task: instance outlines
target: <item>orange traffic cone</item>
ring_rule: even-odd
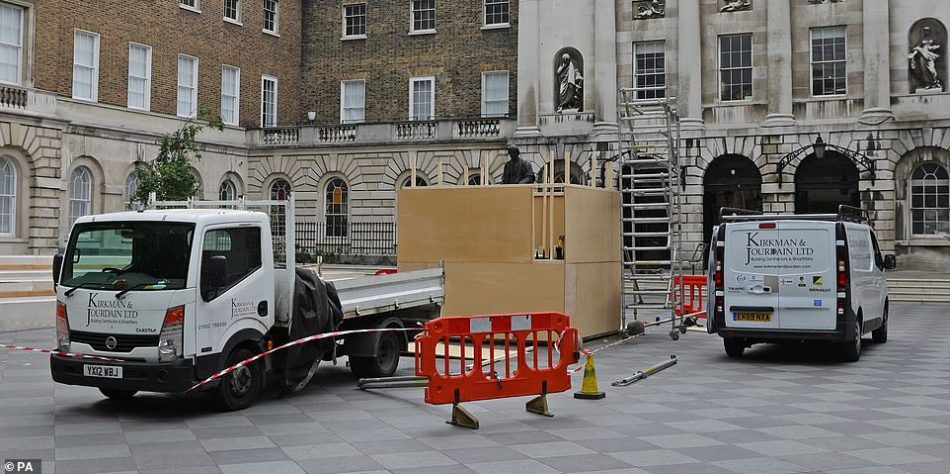
[[[605,398],[606,394],[598,389],[594,364],[594,358],[592,354],[588,354],[585,363],[581,390],[574,393],[574,398],[578,399],[593,400],[601,399]]]

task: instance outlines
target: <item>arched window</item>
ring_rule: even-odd
[[[424,187],[429,185],[425,178],[417,175],[415,181],[415,187]],[[412,183],[412,179],[411,175],[405,178],[400,185],[400,189],[410,187]]]
[[[17,181],[16,170],[12,162],[9,158],[0,157],[0,236],[12,236],[15,234],[16,204],[16,189]]]
[[[232,201],[237,199],[237,195],[236,188],[233,182],[229,179],[225,179],[221,184],[219,188],[219,200],[226,201]]]
[[[70,223],[71,225],[80,217],[91,214],[92,208],[92,173],[86,166],[79,166],[73,172],[71,176],[70,187]]]
[[[134,171],[128,175],[125,186],[126,202],[131,210],[138,207],[138,200],[137,195],[139,184],[138,176],[136,171]]]
[[[482,184],[481,177],[480,173],[474,172],[470,172],[467,184],[470,185],[480,185]]]
[[[271,206],[271,213],[270,211],[272,234],[280,236],[285,235],[285,217],[286,215],[284,206]],[[279,178],[273,181],[270,187],[270,199],[280,201],[288,200],[292,190],[290,183],[283,179]]]
[[[919,165],[913,172],[911,183],[911,194],[912,224],[913,234],[920,235],[934,235],[950,233],[950,176],[945,168],[938,163],[929,162]]]
[[[332,178],[327,182],[325,195],[326,197],[325,212],[326,224],[326,235],[329,237],[346,237],[348,233],[348,188],[346,182],[340,178]]]

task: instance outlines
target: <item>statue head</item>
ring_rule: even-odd
[[[570,62],[570,55],[567,53],[563,53],[561,59],[562,57],[562,62],[567,63],[569,60]]]
[[[520,156],[520,149],[514,145],[510,145],[506,148],[508,153],[511,158],[519,158]]]

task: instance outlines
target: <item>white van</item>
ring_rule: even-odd
[[[723,336],[725,351],[731,357],[740,357],[746,348],[756,343],[813,340],[837,343],[843,360],[857,361],[860,356],[862,335],[870,333],[875,342],[884,343],[887,339],[888,299],[884,271],[895,267],[894,255],[882,257],[877,240],[864,211],[848,206],[840,206],[838,214],[797,215],[764,215],[724,208],[721,213],[721,222],[711,239],[709,287],[713,312],[708,321],[708,332]]]

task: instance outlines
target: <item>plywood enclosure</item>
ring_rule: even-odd
[[[620,196],[616,191],[582,186],[556,186],[556,192],[543,193],[538,185],[407,188],[399,191],[397,260],[401,272],[444,265],[445,271],[445,303],[443,314],[480,314],[549,311],[562,311],[570,315],[583,338],[615,332],[620,326]],[[564,259],[535,259],[535,250],[540,247],[551,248],[559,235],[564,235]]]

